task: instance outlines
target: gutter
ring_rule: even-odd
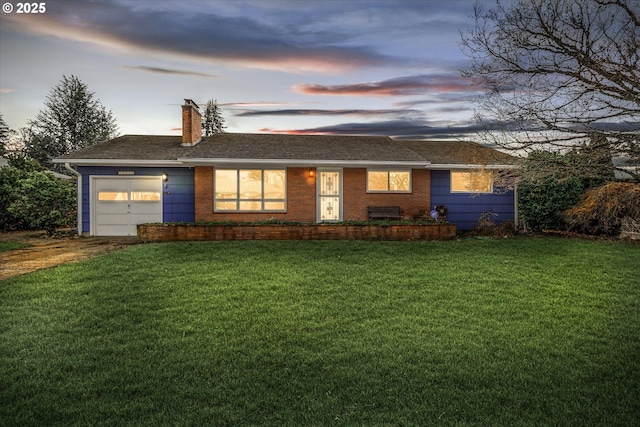
[[[428,169],[437,170],[455,170],[478,169],[516,169],[520,166],[516,165],[512,165],[507,164],[503,165],[495,164],[484,164],[486,165],[478,164],[432,164]]]
[[[178,158],[178,160],[184,166],[216,166],[220,167],[245,166],[254,166],[293,167],[395,167],[428,168],[431,162],[426,161],[392,161],[370,160],[336,160],[302,159],[252,159],[230,158]]]
[[[83,231],[82,228],[82,175],[76,170],[71,167],[69,162],[64,163],[65,168],[71,172],[71,173],[77,177],[77,232],[80,237]]]

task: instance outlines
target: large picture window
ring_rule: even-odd
[[[387,170],[367,170],[367,192],[398,192],[407,193],[411,192],[411,170],[405,170],[391,171]]]
[[[216,169],[214,176],[214,211],[249,211],[253,212],[270,211],[286,211],[286,170],[282,169]]]
[[[451,192],[482,193],[491,193],[493,189],[493,176],[491,172],[481,171],[451,171]]]

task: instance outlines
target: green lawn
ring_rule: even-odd
[[[0,282],[0,425],[269,425],[306,426],[347,425],[608,426],[637,425],[640,409],[640,246],[615,242],[558,239],[517,239],[432,242],[196,242],[139,245],[105,256]]]
[[[12,242],[0,241],[0,252],[9,251],[19,249],[21,249],[29,246],[30,245],[24,243]]]

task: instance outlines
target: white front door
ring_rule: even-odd
[[[91,183],[92,189],[91,214],[91,234],[98,236],[135,236],[137,232],[137,224],[162,222],[162,179],[158,177],[140,177],[132,178],[110,177],[92,177]]]
[[[317,206],[317,222],[323,222],[342,221],[342,170],[335,169],[327,170],[318,169],[317,190],[318,199]]]

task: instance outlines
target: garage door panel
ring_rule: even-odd
[[[129,190],[129,180],[117,179],[96,179],[95,184],[95,190],[99,192],[101,191],[128,192]]]
[[[108,225],[100,225],[96,226],[96,235],[101,236],[128,236],[130,231],[130,225]]]
[[[151,214],[156,215],[159,213],[157,203],[136,203],[138,204],[131,203],[130,213],[135,214]]]
[[[129,220],[129,212],[112,213],[114,212],[101,212],[99,218],[100,222],[99,220],[98,224],[103,226],[114,225],[128,225],[130,221]]]
[[[95,179],[95,189],[100,191],[109,189],[110,190],[117,190],[128,191],[130,183],[129,184],[130,179],[122,179],[100,178]]]
[[[122,203],[114,202],[97,202],[95,209],[97,214],[127,214],[129,210],[129,202]]]

